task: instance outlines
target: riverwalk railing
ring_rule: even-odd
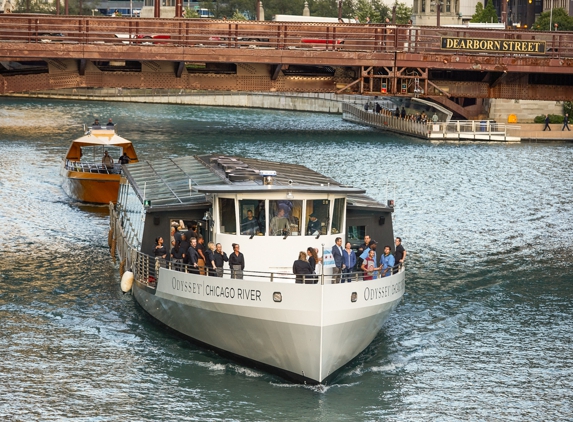
[[[154,257],[136,250],[128,242],[124,234],[120,219],[111,202],[109,206],[110,214],[110,229],[108,240],[112,257],[115,263],[117,253],[120,259],[120,274],[122,275],[126,269],[131,269],[134,274],[134,280],[155,289],[161,268],[187,273],[218,276],[226,278],[244,279],[249,281],[272,282],[291,282],[295,280],[304,284],[334,284],[344,280],[351,282],[364,282],[365,274],[362,270],[343,274],[322,274],[296,275],[286,270],[284,271],[266,272],[245,270],[223,269],[219,270],[219,275],[215,269],[202,266],[195,267],[177,260],[170,260],[160,257]],[[394,271],[399,272],[403,271],[405,267],[401,266]]]
[[[510,133],[521,130],[520,126],[494,122],[486,120],[480,121],[472,121],[468,120],[441,122],[418,122],[412,119],[397,117],[389,114],[388,110],[383,110],[383,113],[375,113],[364,109],[354,104],[344,103],[343,108],[343,119],[357,123],[363,124],[390,131],[429,140],[473,140],[506,141],[519,142],[521,138]]]
[[[429,129],[426,123],[417,122],[413,120],[403,119],[394,116],[365,110],[353,104],[345,103],[343,106],[343,119],[387,130],[394,132],[401,133],[426,139],[429,137]]]

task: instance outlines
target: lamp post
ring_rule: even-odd
[[[553,0],[551,0],[550,18],[549,31],[551,31],[552,25],[552,18],[553,4]]]
[[[437,27],[440,27],[440,23],[441,5],[441,1],[438,0],[436,3],[437,11]]]
[[[338,19],[341,19],[342,17],[342,0],[339,0],[338,3]]]

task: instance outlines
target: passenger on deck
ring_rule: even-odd
[[[199,274],[199,255],[197,249],[197,238],[191,238],[190,246],[188,247],[186,257],[188,265],[191,267],[190,272],[195,274]]]
[[[285,216],[285,208],[280,206],[279,207],[278,212],[276,216],[272,218],[269,229],[272,236],[284,236],[290,234],[290,225],[288,220]]]
[[[361,268],[364,272],[364,281],[373,280],[373,276],[374,272],[379,270],[380,268],[376,266],[375,256],[375,252],[372,248],[368,254],[368,256],[364,260]]]
[[[100,129],[101,127],[99,120],[97,118],[94,121],[93,125],[92,123],[92,129]]]
[[[387,277],[392,275],[392,270],[395,264],[395,260],[393,255],[391,254],[391,250],[390,246],[385,246],[383,255],[381,256],[380,265],[381,270],[380,271],[381,277]]]
[[[108,151],[104,151],[104,155],[102,159],[102,164],[107,168],[113,168],[113,161],[112,157],[108,154]]]
[[[231,269],[231,279],[243,279],[243,272],[245,265],[244,255],[238,250],[240,249],[239,244],[232,244],[233,248],[233,252],[229,258],[229,265]]]
[[[206,249],[205,250],[205,264],[208,277],[209,276],[216,276],[216,266],[214,257],[215,249],[215,245],[213,242],[209,242]]]
[[[254,218],[252,210],[247,210],[247,217],[242,220],[241,225],[241,234],[246,235],[256,235],[259,231],[259,225],[258,221]]]
[[[374,262],[376,265],[377,259],[377,254],[376,250],[377,246],[377,242],[374,240],[370,240],[370,241],[367,248],[363,251],[359,258],[363,260],[365,260],[368,256],[370,251],[373,250],[374,252]],[[373,280],[377,278],[377,273],[375,272],[373,276]],[[359,264],[362,265],[362,264],[363,263]]]
[[[198,234],[193,228],[192,224],[188,224],[187,227],[187,231],[184,232],[185,236],[186,234],[187,239],[190,239],[194,237],[198,239]],[[182,226],[182,229],[184,229],[184,226]]]
[[[182,248],[183,263],[187,264],[189,263],[188,258],[187,251],[190,245],[190,243],[187,238],[185,234],[181,234],[181,239],[179,243],[180,245],[181,250]]]
[[[122,164],[128,164],[130,160],[130,159],[124,151],[121,156],[118,159],[118,163]]]
[[[181,233],[178,231],[176,226],[171,226],[170,233],[170,240],[171,242],[176,241],[176,242],[181,240]]]
[[[215,262],[216,270],[216,276],[218,277],[222,277],[224,272],[224,262],[228,262],[229,260],[226,253],[222,251],[222,246],[219,242],[216,245],[215,253],[214,251],[213,257]]]
[[[318,256],[318,254],[315,248],[309,247],[307,249],[308,261],[310,265],[312,270],[312,274],[318,274],[317,268],[320,264],[321,259]],[[316,284],[318,280],[318,276],[314,276],[312,281]]]
[[[335,240],[335,244],[332,248],[332,255],[335,263],[335,267],[333,269],[333,274],[334,276],[333,283],[336,284],[340,283],[342,270],[344,269],[343,255],[342,240],[339,236]]]
[[[314,213],[310,214],[309,219],[307,226],[307,234],[310,235],[316,235],[320,234],[321,226],[321,224]]]
[[[397,272],[403,263],[406,257],[406,251],[401,243],[401,239],[400,237],[396,237],[395,244],[395,254],[394,252],[395,265],[394,272]]]
[[[345,267],[343,270],[343,274],[346,274],[346,277],[343,276],[342,283],[349,282],[351,282],[351,277],[348,275],[353,271],[356,264],[356,253],[352,250],[350,242],[347,242],[343,251],[343,262]]]
[[[107,128],[110,129],[108,128],[113,128],[114,126],[114,122],[113,124],[112,118],[109,118],[108,123],[106,125]]]
[[[311,276],[313,272],[311,265],[306,259],[306,253],[300,250],[298,259],[294,261],[293,266],[293,272],[296,276],[296,283],[303,284],[314,284],[314,277]]]
[[[180,246],[180,241],[173,241],[172,245],[171,254],[171,260],[173,263],[173,268],[176,270],[181,271],[182,267],[184,251]]]
[[[200,274],[202,275],[206,275],[205,268],[206,261],[205,248],[206,250],[203,236],[199,234],[196,238],[197,239],[196,248],[198,255],[198,265],[200,269]]]
[[[167,253],[166,249],[164,245],[164,241],[162,237],[157,237],[155,240],[154,257],[166,258],[167,254]]]

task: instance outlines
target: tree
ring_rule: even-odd
[[[493,0],[489,0],[484,10],[482,2],[477,2],[475,12],[470,22],[493,23],[498,23],[498,17],[495,8],[493,4]]]
[[[475,9],[475,13],[473,14],[471,19],[470,22],[482,22],[481,20],[484,10],[483,4],[481,2],[477,2]]]
[[[247,19],[244,14],[240,12],[237,10],[235,10],[235,11],[231,17],[231,20],[236,21],[242,21],[247,20]]]
[[[199,14],[198,13],[195,9],[186,8],[185,10],[184,17],[187,18],[200,18]]]
[[[573,31],[573,17],[568,16],[567,12],[562,8],[557,8],[553,10],[552,21],[552,25],[556,23],[558,24],[558,31]],[[532,26],[532,29],[538,31],[545,31],[549,30],[550,18],[550,13],[548,10],[547,12],[543,12]],[[554,27],[550,29],[553,31]]]
[[[396,1],[394,5],[395,8],[396,6],[396,23],[399,24],[407,24],[410,19],[412,18],[413,10],[412,8],[407,6],[405,3],[399,3]]]
[[[493,2],[493,0],[489,0],[487,3],[486,7],[483,12],[481,22],[488,23],[498,23],[498,17]]]

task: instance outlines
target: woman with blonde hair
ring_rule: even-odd
[[[300,250],[298,259],[294,261],[293,266],[293,272],[296,276],[296,283],[303,284],[301,283],[309,284],[313,284],[314,280],[308,275],[312,275],[312,269],[310,263],[306,259],[306,253]]]
[[[214,259],[214,252],[216,248],[214,242],[208,242],[207,248],[204,253],[205,257],[205,265],[206,271],[208,276],[216,276],[216,267]]]

